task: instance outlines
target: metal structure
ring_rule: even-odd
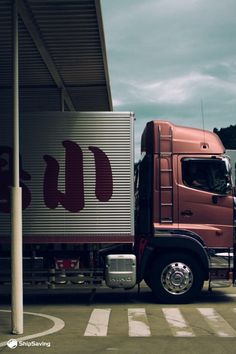
[[[9,117],[12,121],[12,138],[13,154],[12,158],[13,174],[11,209],[12,221],[11,227],[12,271],[12,333],[17,334],[23,333],[23,292],[22,269],[22,225],[21,194],[19,170],[20,163],[19,156],[19,112],[48,111],[112,111],[112,104],[105,47],[100,0],[1,0],[0,6],[0,115]]]
[[[48,111],[65,110],[88,111],[112,111],[112,104],[107,63],[100,2],[96,0],[18,0],[19,28],[19,77],[20,111]],[[0,7],[0,112],[9,112],[12,108],[12,5],[13,0],[1,0]]]

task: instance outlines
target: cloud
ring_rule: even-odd
[[[235,16],[236,10],[236,0],[230,0],[219,1],[211,0],[122,0],[116,1],[102,0],[104,21],[108,60],[110,71],[112,93],[115,110],[136,111],[136,131],[139,136],[146,122],[153,119],[168,119],[175,123],[201,127],[202,122],[201,113],[201,100],[203,100],[207,129],[219,128],[235,123],[236,109],[236,55],[235,48],[236,26]]]
[[[160,103],[171,104],[169,105],[177,104],[181,104],[193,98],[194,94],[196,90],[203,86],[213,86],[215,81],[214,77],[207,75],[203,75],[199,73],[188,73],[190,74],[181,77],[171,78],[164,80],[139,86],[139,89],[141,89],[141,96],[144,96],[147,101]],[[137,88],[138,91],[138,85]]]
[[[126,86],[126,94],[123,99],[119,98],[114,100],[114,106],[121,106],[125,104],[136,102],[140,104],[141,101],[146,102],[161,104],[178,105],[185,104],[192,101],[198,97],[199,100],[210,96],[219,92],[232,96],[236,95],[236,84],[211,75],[198,72],[191,72],[186,75],[172,78],[167,78],[164,80],[151,82],[135,81],[120,81],[120,85]]]

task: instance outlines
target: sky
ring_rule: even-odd
[[[139,151],[141,134],[147,122],[154,119],[164,119],[177,124],[201,128],[209,129],[226,127],[236,122],[236,0],[101,0],[109,71],[114,111],[134,111],[136,119],[135,126],[136,155]]]

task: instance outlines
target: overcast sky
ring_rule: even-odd
[[[202,100],[206,129],[220,128],[236,123],[236,0],[101,0],[102,6],[109,69],[114,110],[129,111],[135,111],[136,120],[136,145],[147,121],[154,119],[165,119],[180,124],[202,128],[201,100]]]

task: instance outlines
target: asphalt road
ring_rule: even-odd
[[[90,353],[103,354],[107,353],[124,354],[172,354],[198,354],[202,353],[227,354],[236,353],[236,288],[217,289],[211,292],[204,290],[198,300],[194,303],[186,305],[168,305],[154,303],[150,291],[144,287],[139,295],[136,290],[131,291],[100,289],[93,297],[90,292],[78,293],[57,292],[51,293],[34,292],[24,296],[24,334],[20,336],[14,336],[10,334],[11,327],[9,297],[3,295],[0,299],[0,353],[12,352],[17,353],[46,353],[69,354],[76,353],[83,354]],[[14,346],[14,341],[6,342],[13,339],[18,339],[16,348],[11,350],[10,346]]]

